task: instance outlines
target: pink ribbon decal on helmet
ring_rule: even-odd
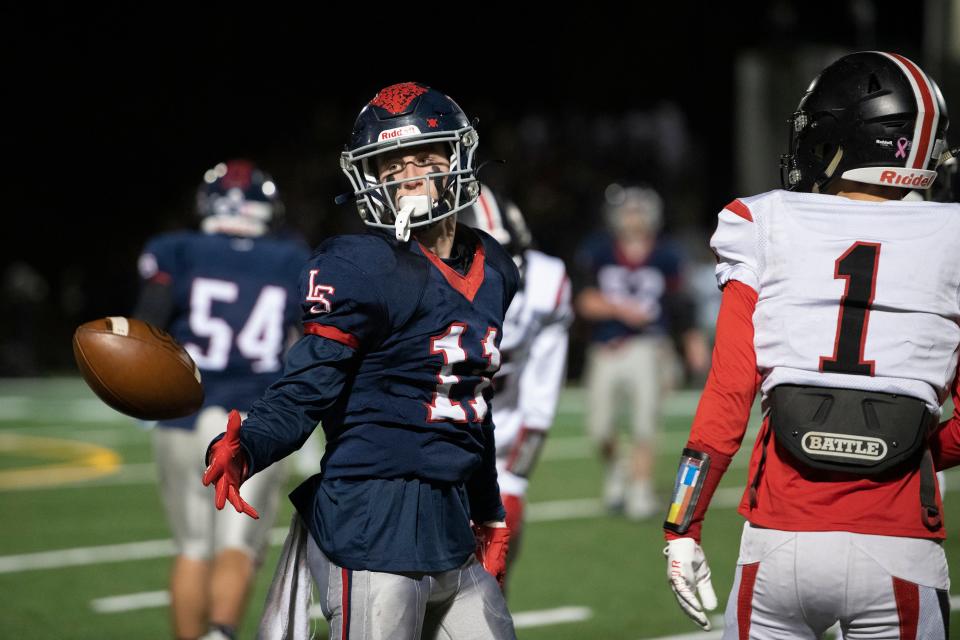
[[[909,139],[902,137],[897,140],[897,151],[894,158],[906,158],[906,153],[909,143]]]

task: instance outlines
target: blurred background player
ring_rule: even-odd
[[[505,315],[501,348],[501,367],[493,381],[495,396],[493,413],[496,426],[497,462],[498,479],[508,527],[511,533],[508,562],[513,563],[519,551],[526,491],[530,477],[554,418],[565,376],[568,346],[568,329],[573,317],[569,281],[563,261],[531,248],[532,237],[520,210],[514,203],[501,200],[484,184],[476,203],[459,217],[463,223],[486,231],[505,247],[512,256],[520,271],[520,287]]]
[[[417,83],[402,83],[383,88],[359,113],[339,164],[350,181],[359,212],[370,232],[337,236],[320,245],[301,275],[303,337],[289,350],[284,376],[254,405],[243,423],[232,413],[225,436],[211,444],[204,484],[216,483],[215,501],[252,515],[256,511],[238,495],[246,476],[260,473],[298,448],[321,421],[327,441],[322,470],[290,494],[296,511],[260,628],[263,639],[307,632],[308,569],[318,587],[320,607],[330,624],[330,638],[413,640],[421,638],[508,640],[516,636],[503,594],[509,533],[497,483],[491,380],[499,367],[503,317],[518,287],[519,273],[509,254],[491,236],[457,223],[457,213],[471,206],[481,191],[472,167],[479,137],[465,114],[449,96]]]
[[[591,324],[585,376],[588,430],[598,446],[605,468],[604,500],[608,510],[621,510],[631,519],[644,519],[660,511],[661,505],[654,493],[652,479],[660,406],[664,391],[674,384],[679,374],[670,335],[677,335],[690,372],[701,372],[707,368],[709,354],[703,333],[695,327],[695,308],[683,285],[684,260],[676,247],[657,238],[663,222],[662,200],[654,190],[641,187],[624,187],[614,184],[606,189],[606,230],[589,237],[577,252],[577,315]],[[618,450],[617,418],[624,399],[629,406],[632,441],[630,456],[624,456]]]
[[[201,371],[206,400],[199,413],[187,418],[159,423],[154,430],[154,446],[161,491],[177,550],[170,580],[171,613],[176,638],[233,638],[243,613],[255,573],[262,559],[284,481],[282,466],[274,467],[245,484],[245,490],[262,507],[259,521],[228,511],[215,511],[207,492],[196,480],[205,467],[203,452],[209,440],[222,431],[229,407],[245,412],[281,374],[284,347],[299,317],[298,277],[310,254],[304,243],[270,234],[282,211],[276,187],[270,177],[246,160],[223,162],[206,172],[196,198],[201,230],[165,234],[149,239],[138,263],[143,285],[134,316],[166,330],[186,348]]]
[[[942,542],[946,534],[935,471],[960,462],[960,386],[957,373],[960,306],[960,206],[904,199],[910,189],[931,187],[941,161],[951,155],[946,146],[947,109],[936,83],[914,63],[901,55],[874,51],[848,54],[826,67],[812,82],[789,120],[790,146],[781,160],[783,188],[730,202],[720,213],[711,245],[718,258],[716,276],[723,293],[712,365],[679,465],[675,493],[664,524],[668,581],[682,610],[704,629],[711,628],[706,612],[717,605],[700,539],[704,517],[713,493],[743,439],[758,389],[765,416],[751,454],[747,486],[738,510],[745,519],[733,589],[726,608],[724,638],[816,638],[837,621],[845,638],[949,638],[950,605],[948,568]],[[952,393],[955,413],[939,423],[942,405]]]

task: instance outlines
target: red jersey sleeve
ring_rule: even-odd
[[[757,301],[757,292],[748,285],[737,280],[730,280],[724,288],[718,317],[711,369],[694,418],[687,447],[708,453],[712,460],[696,506],[690,527],[683,536],[665,530],[666,538],[693,537],[699,542],[703,518],[712,496],[732,458],[739,448],[745,433],[754,399],[760,382],[753,341],[754,337],[753,316]]]

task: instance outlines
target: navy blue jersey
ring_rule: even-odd
[[[285,374],[253,408],[240,433],[253,473],[300,447],[317,423],[322,422],[327,441],[322,473],[308,480],[291,496],[322,550],[341,567],[387,571],[442,571],[458,566],[473,552],[475,542],[469,526],[470,519],[480,522],[504,518],[496,480],[490,381],[500,364],[499,345],[504,314],[517,288],[520,275],[508,254],[490,237],[458,225],[453,266],[433,255],[416,241],[401,244],[380,233],[340,236],[321,244],[301,276],[304,337],[289,352]]]
[[[162,284],[169,288],[171,307],[166,329],[191,355],[201,372],[205,393],[204,406],[218,406],[246,411],[281,374],[283,350],[292,327],[297,325],[300,309],[297,285],[300,273],[309,256],[307,245],[294,240],[268,237],[246,238],[190,231],[159,235],[149,240],[139,261],[140,272],[145,284]],[[192,428],[195,416],[164,422],[163,426]]]
[[[593,322],[591,329],[591,341],[604,343],[640,334],[666,334],[670,329],[666,298],[680,288],[681,254],[671,243],[658,240],[650,254],[641,262],[630,262],[619,249],[615,239],[605,231],[589,237],[580,248],[577,254],[577,289],[596,288],[607,298],[621,303],[634,304],[654,318],[648,325],[640,328],[631,327],[614,319]]]

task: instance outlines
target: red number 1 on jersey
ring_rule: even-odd
[[[843,279],[847,282],[840,303],[834,351],[832,357],[820,356],[819,371],[874,376],[875,361],[864,361],[864,349],[871,307],[874,298],[881,243],[857,242],[853,244],[835,262],[835,279]]]

